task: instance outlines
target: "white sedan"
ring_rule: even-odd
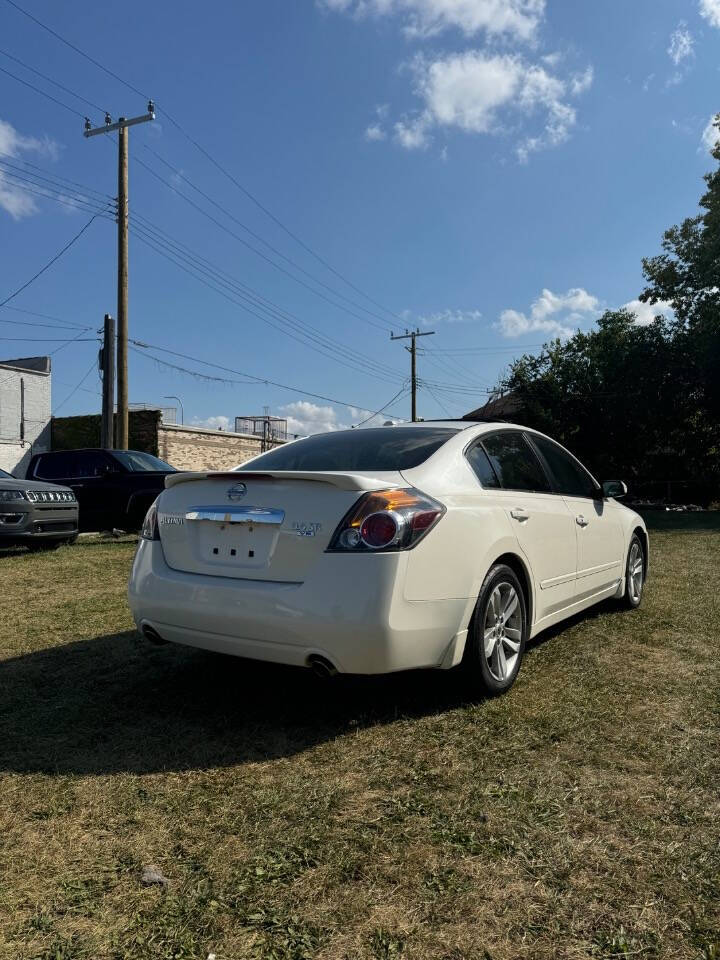
[[[267,661],[313,667],[317,672],[374,674],[416,668],[448,669],[462,664],[478,687],[493,695],[508,690],[518,674],[526,642],[544,629],[606,598],[615,597],[631,608],[639,606],[648,569],[648,536],[642,518],[615,500],[626,492],[622,482],[599,484],[570,452],[537,431],[509,424],[460,421],[426,422],[328,433],[282,445],[227,473],[176,473],[166,477],[166,488],[147,514],[130,578],[129,601],[137,626],[146,637]]]

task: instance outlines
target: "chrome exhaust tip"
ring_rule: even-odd
[[[316,676],[323,679],[327,679],[336,676],[338,672],[337,668],[327,659],[319,655],[311,655],[308,659],[308,666]]]
[[[157,645],[163,645],[169,642],[160,636],[160,635],[153,627],[146,624],[142,628],[142,635],[150,642]]]

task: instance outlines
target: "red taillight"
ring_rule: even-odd
[[[149,540],[151,541],[160,539],[158,527],[157,506],[157,498],[149,508],[142,524],[140,535],[141,539]]]
[[[445,512],[444,506],[430,497],[412,488],[401,488],[365,494],[350,510],[333,535],[328,550],[342,552],[363,552],[394,551],[412,548],[429,531]]]
[[[398,533],[398,523],[391,513],[375,513],[365,519],[360,528],[360,537],[364,544],[373,549],[381,549],[390,545],[395,539]]]

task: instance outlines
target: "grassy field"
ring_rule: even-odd
[[[0,554],[2,625],[0,648],[0,957],[45,960],[194,960],[247,958],[349,960],[514,960],[518,958],[719,958],[720,944],[720,535],[717,523],[682,517],[654,534],[651,578],[642,609],[629,614],[607,604],[549,633],[530,648],[519,680],[509,697],[468,704],[454,675],[430,673],[323,683],[304,671],[273,668],[172,647],[152,648],[134,635],[124,596],[133,543],[83,541],[54,555]],[[169,884],[143,886],[142,870],[152,863]]]

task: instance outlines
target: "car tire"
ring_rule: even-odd
[[[640,536],[634,532],[629,545],[625,571],[625,592],[621,603],[628,609],[636,609],[641,605],[645,579],[645,549]]]
[[[463,662],[464,673],[472,689],[490,696],[495,696],[505,693],[515,682],[523,658],[528,632],[527,604],[524,590],[515,572],[509,566],[499,564],[492,567],[483,582],[469,630]]]

